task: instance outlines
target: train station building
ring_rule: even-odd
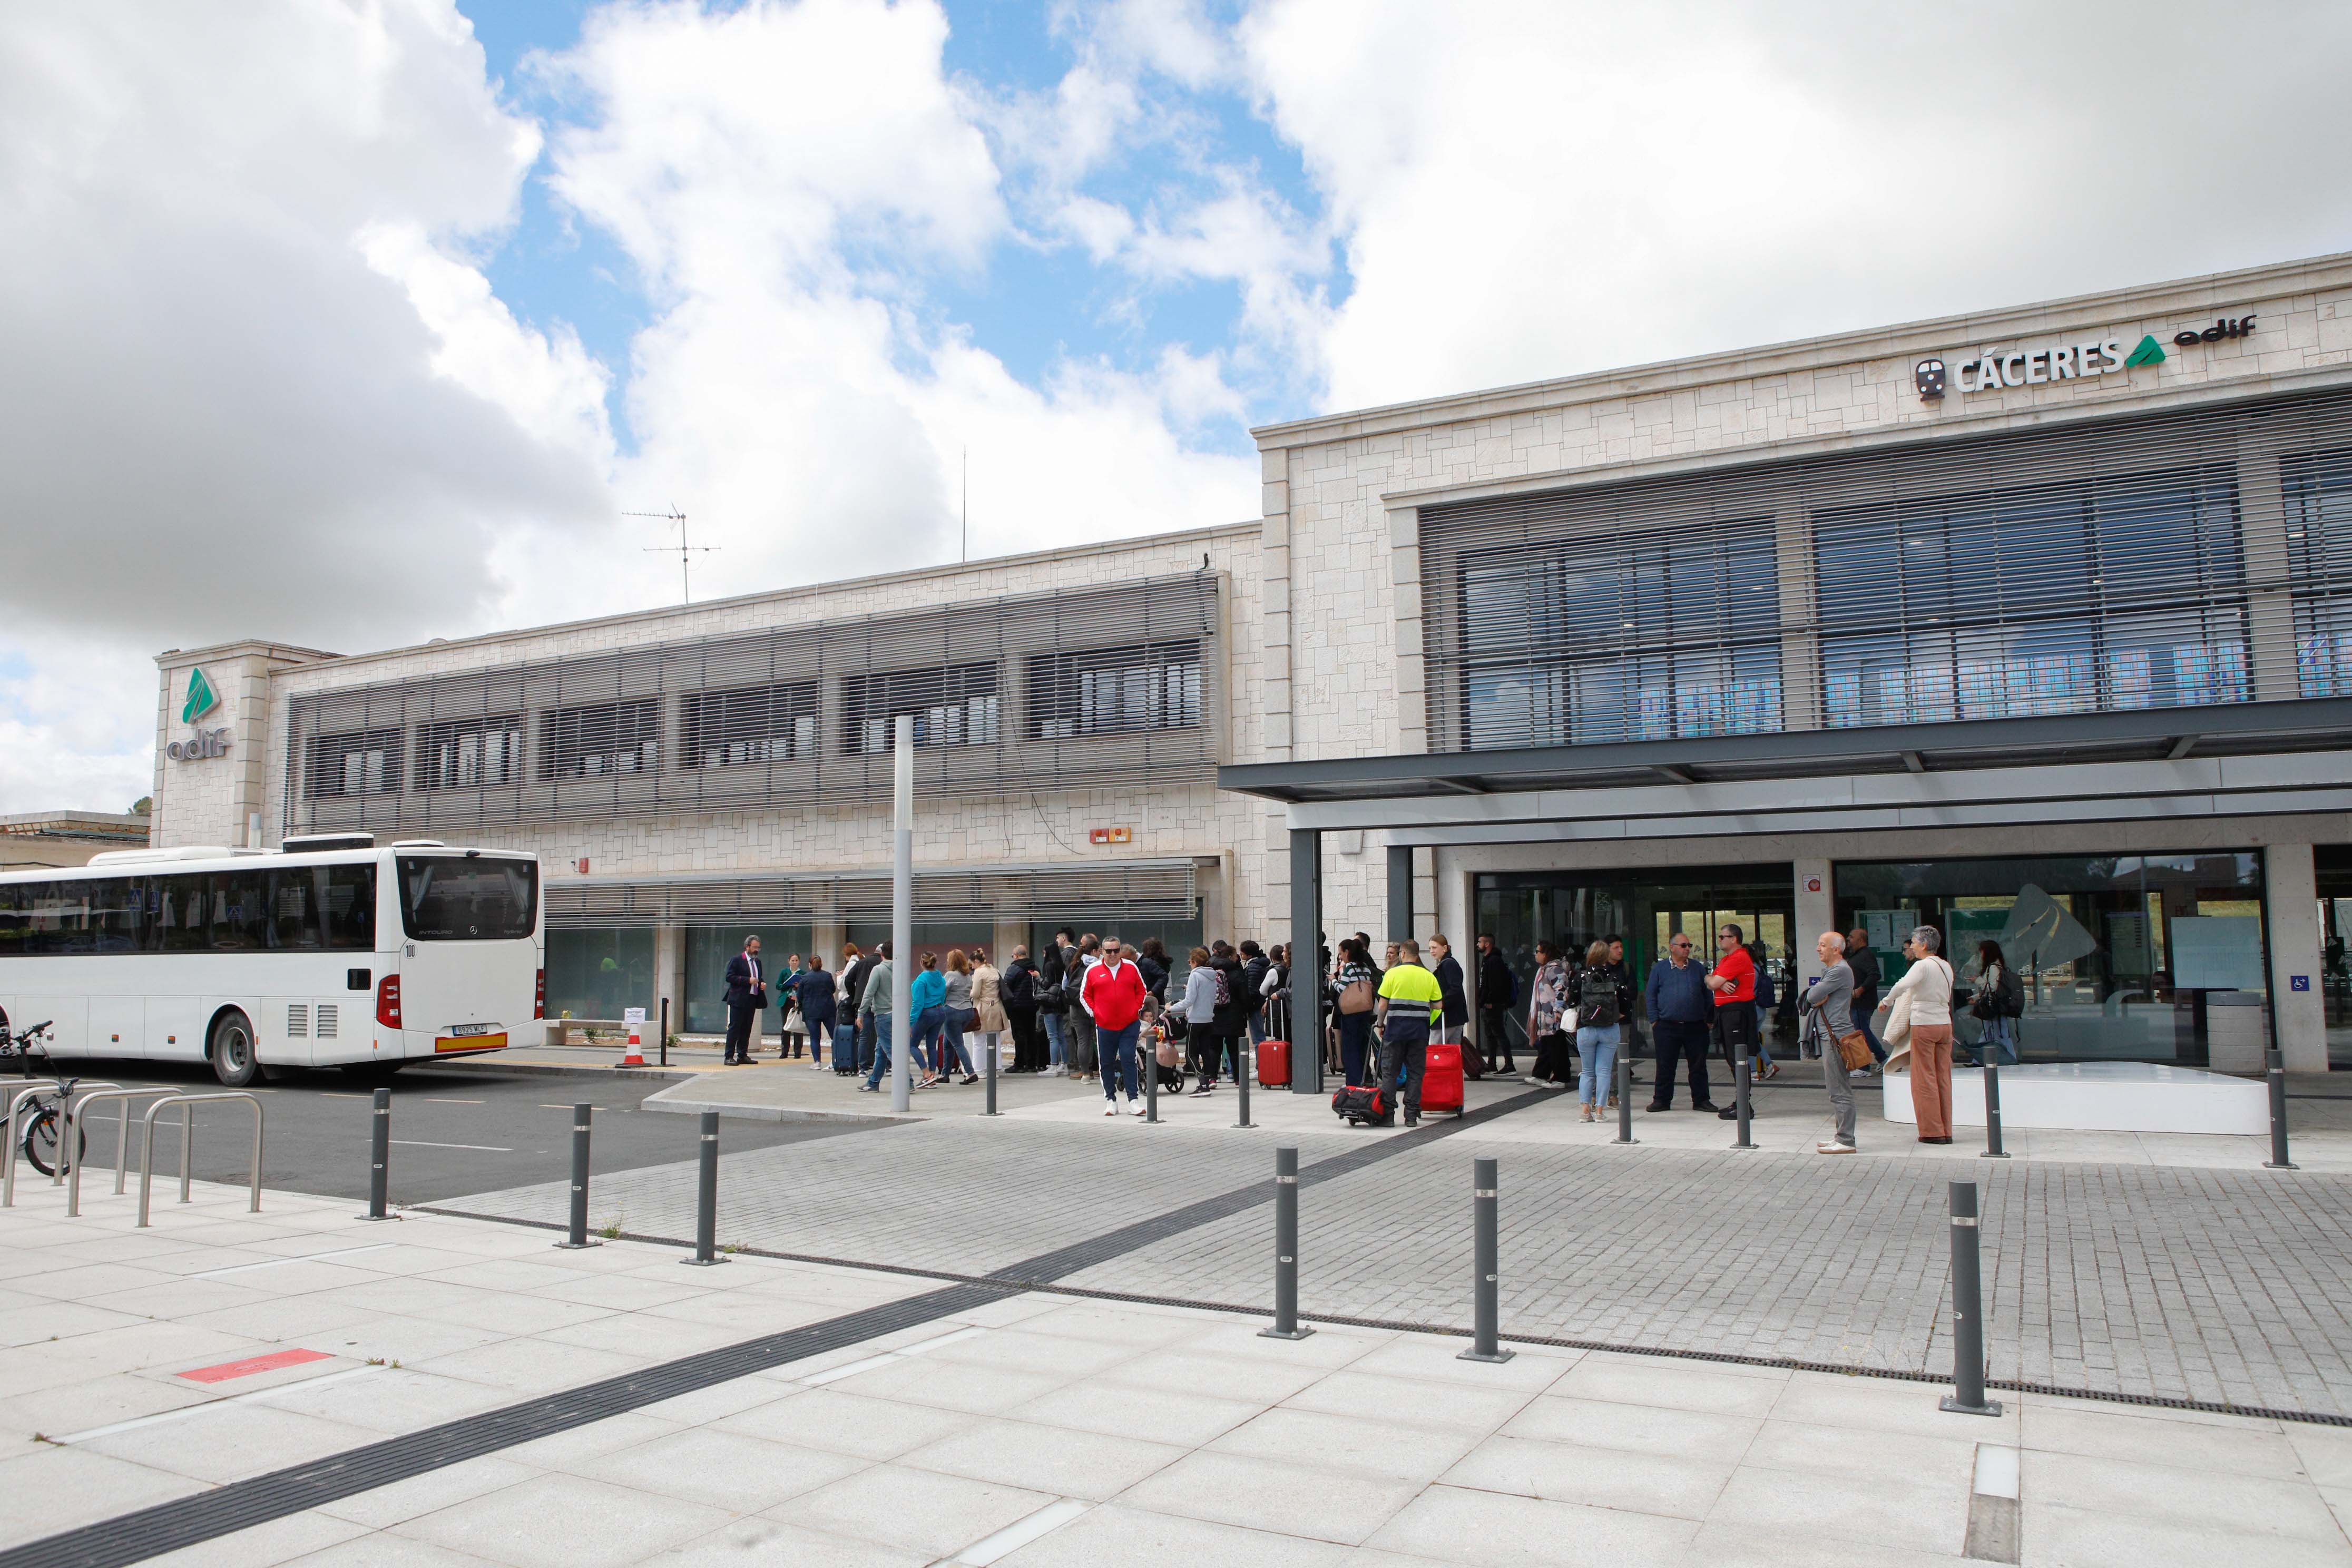
[[[1187,531],[353,656],[252,642],[161,656],[154,838],[173,846],[341,828],[538,850],[546,864],[551,1005],[594,1017],[667,996],[692,1029],[717,1022],[719,966],[748,931],[785,952],[879,938],[888,915],[890,721],[911,714],[919,739],[917,918],[923,944],[1031,942],[1060,923],[1187,946],[1200,935],[1490,931],[1524,973],[1532,941],[1620,934],[1644,964],[1671,931],[1736,921],[1799,983],[1818,931],[1861,927],[1892,967],[1902,930],[1936,923],[1963,968],[1990,939],[2029,977],[2025,1058],[2253,1069],[2273,1044],[2298,1068],[2352,1056],[2343,939],[2352,917],[2352,257],[2334,257],[1265,427],[1263,515]]]

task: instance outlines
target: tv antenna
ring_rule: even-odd
[[[689,564],[691,553],[714,552],[724,547],[708,546],[693,547],[688,540],[687,515],[673,506],[669,510],[662,512],[625,511],[620,514],[625,517],[650,518],[676,523],[679,530],[679,543],[674,546],[645,547],[645,552],[679,553],[680,561],[683,603],[691,604]]]

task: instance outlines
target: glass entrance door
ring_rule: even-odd
[[[1712,932],[1736,923],[1753,951],[1759,945],[1776,990],[1775,1031],[1783,1034],[1793,1028],[1793,868],[1785,862],[1752,866],[1480,875],[1475,889],[1478,932],[1490,932],[1520,982],[1523,998],[1535,971],[1534,944],[1549,940],[1577,962],[1592,940],[1622,937],[1629,968],[1638,987],[1675,931],[1685,931],[1710,963],[1717,950]]]

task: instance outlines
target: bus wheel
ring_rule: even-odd
[[[242,1089],[251,1085],[260,1074],[252,1028],[247,1017],[240,1012],[233,1010],[223,1015],[213,1030],[210,1050],[211,1062],[220,1082],[230,1089]]]

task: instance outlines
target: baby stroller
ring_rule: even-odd
[[[1186,1083],[1187,1028],[1180,1011],[1161,1009],[1157,1004],[1148,1004],[1138,1045],[1146,1054],[1145,1069],[1155,1072],[1160,1093],[1181,1094]]]

